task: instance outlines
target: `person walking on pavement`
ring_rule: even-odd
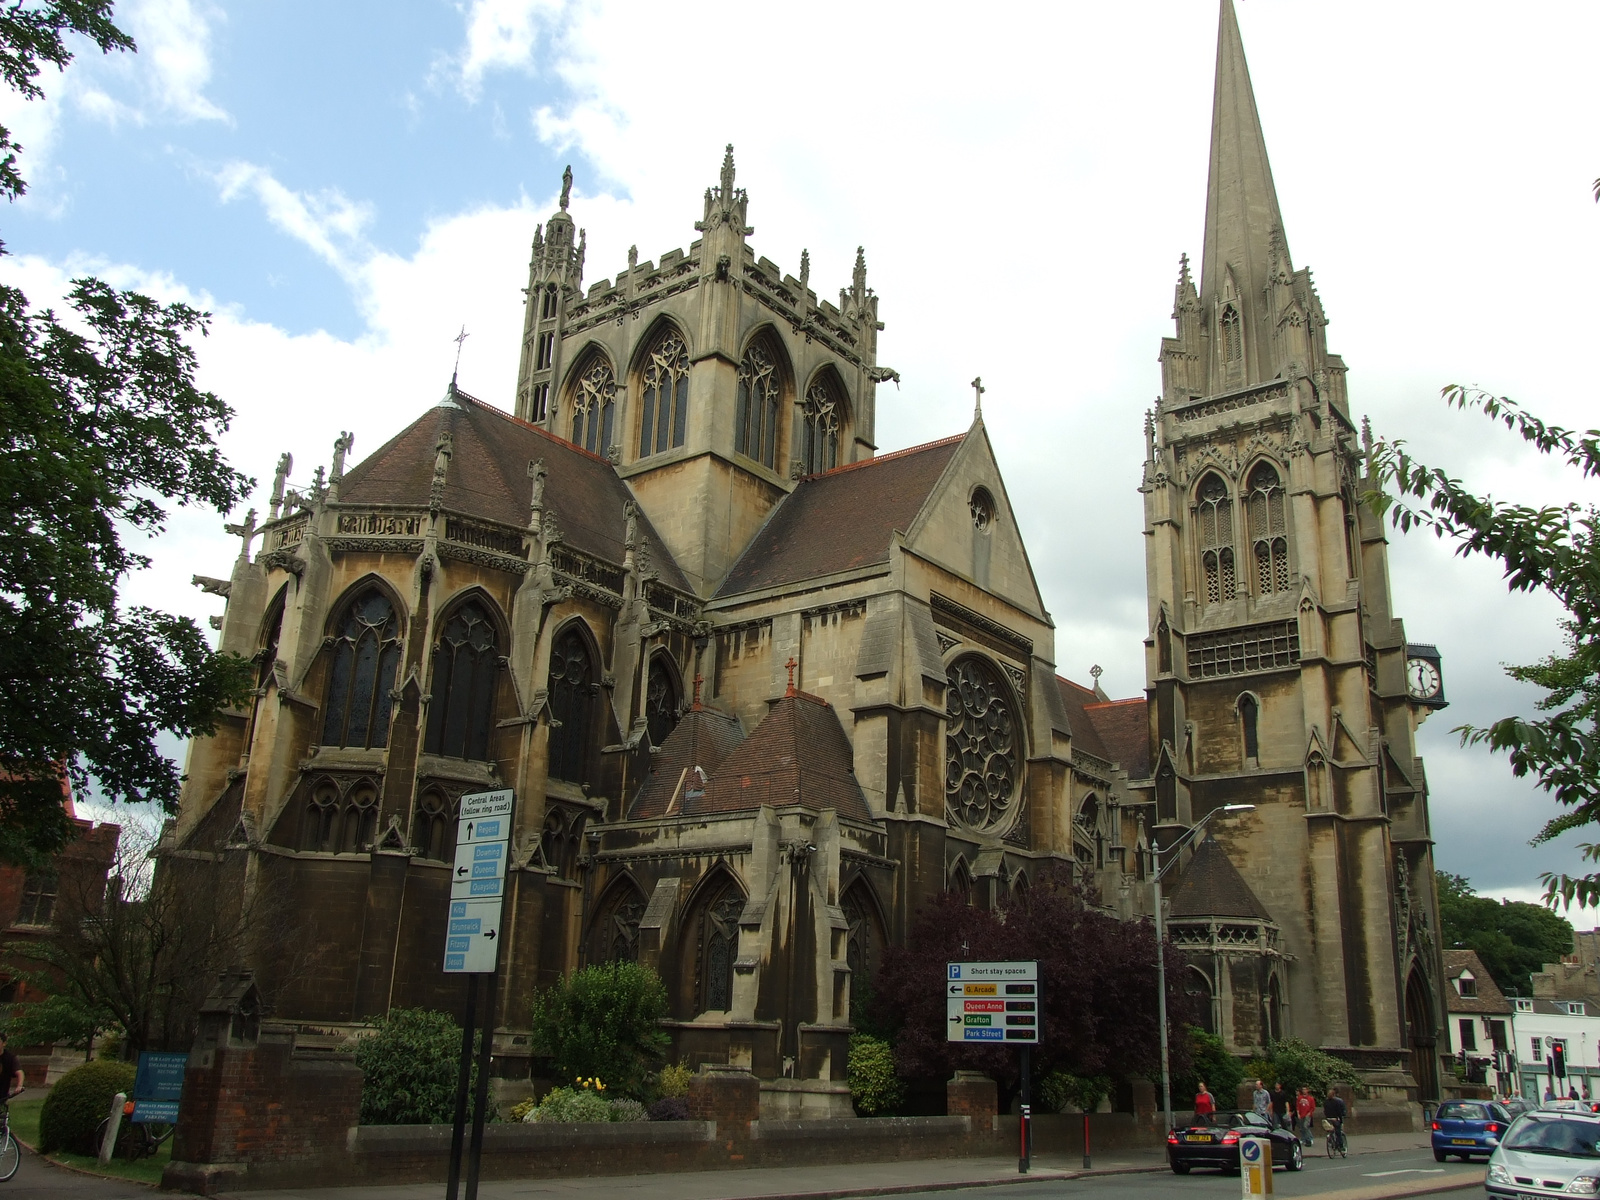
[[[1275,1127],[1287,1130],[1291,1129],[1291,1120],[1290,1115],[1292,1104],[1292,1099],[1285,1085],[1279,1082],[1275,1087],[1272,1097],[1273,1123]]]
[[[1201,1080],[1198,1084],[1199,1089],[1194,1099],[1194,1109],[1196,1118],[1208,1117],[1215,1113],[1215,1098],[1209,1091],[1205,1082]]]
[[[1267,1090],[1263,1080],[1257,1079],[1252,1097],[1253,1111],[1270,1123],[1272,1112],[1272,1100],[1271,1093]]]
[[[1303,1144],[1307,1147],[1312,1146],[1314,1141],[1312,1126],[1316,1103],[1308,1086],[1303,1086],[1298,1089],[1295,1105],[1297,1132]]]

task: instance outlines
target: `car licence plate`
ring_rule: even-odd
[[[1211,1143],[1215,1140],[1212,1135],[1186,1135],[1185,1141],[1191,1143]]]
[[[1450,1141],[1452,1145],[1475,1145],[1475,1139],[1452,1138]]]

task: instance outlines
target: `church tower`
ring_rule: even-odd
[[[1172,935],[1188,952],[1204,1023],[1241,1054],[1290,1035],[1344,1054],[1376,1081],[1382,1073],[1437,1096],[1433,1041],[1443,1010],[1426,786],[1414,730],[1443,699],[1407,694],[1405,632],[1391,611],[1385,539],[1380,519],[1363,505],[1363,452],[1346,396],[1344,362],[1326,348],[1326,318],[1308,270],[1292,263],[1232,1],[1221,0],[1204,242],[1198,286],[1184,257],[1175,293],[1175,336],[1162,339],[1162,394],[1146,421],[1145,508],[1149,627],[1147,673],[1158,840],[1168,846],[1203,815],[1224,805],[1254,805],[1253,811],[1208,825],[1209,841],[1188,865],[1171,913]]]

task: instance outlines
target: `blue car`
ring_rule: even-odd
[[[1502,1105],[1486,1101],[1447,1101],[1440,1104],[1431,1123],[1431,1139],[1435,1161],[1444,1162],[1448,1156],[1454,1155],[1466,1162],[1474,1155],[1491,1155],[1500,1146],[1500,1140],[1511,1123],[1512,1117]]]

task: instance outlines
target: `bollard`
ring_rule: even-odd
[[[123,1109],[126,1102],[126,1094],[118,1092],[113,1098],[106,1128],[106,1132],[98,1151],[98,1162],[102,1165],[108,1164],[114,1151],[123,1115]]]
[[[1090,1115],[1086,1110],[1083,1114],[1083,1154],[1082,1165],[1084,1170],[1092,1169],[1090,1138]]]

